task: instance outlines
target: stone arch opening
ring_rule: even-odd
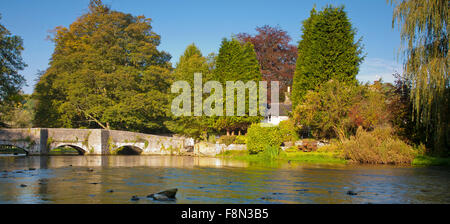
[[[20,155],[24,155],[28,156],[29,152],[23,148],[12,144],[0,144],[0,155]]]
[[[87,152],[82,148],[74,145],[67,144],[65,145],[60,145],[50,150],[50,155],[83,155]]]
[[[116,150],[118,156],[119,155],[139,155],[144,151],[140,148],[135,146],[122,146]]]

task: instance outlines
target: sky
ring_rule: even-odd
[[[330,3],[335,6],[344,5],[348,16],[357,32],[357,39],[361,38],[364,49],[365,59],[357,76],[358,80],[365,82],[377,80],[381,78],[387,82],[393,82],[392,73],[402,71],[401,62],[398,58],[398,50],[400,46],[400,34],[398,28],[392,28],[392,16],[393,8],[384,0],[275,0],[270,1],[262,0],[224,0],[220,1],[210,0],[192,0],[188,1],[176,0],[155,1],[151,0],[102,0],[114,10],[136,15],[143,15],[152,19],[153,31],[161,36],[161,43],[158,48],[172,54],[171,62],[174,66],[181,55],[189,44],[194,43],[198,46],[204,55],[214,52],[218,53],[222,39],[242,32],[256,34],[255,28],[266,25],[277,26],[286,31],[292,39],[291,43],[297,45],[301,38],[301,23],[307,18],[314,5],[319,9]],[[25,93],[29,94],[33,92],[37,77],[37,71],[46,69],[54,49],[54,44],[47,38],[55,27],[60,26],[67,27],[79,17],[87,12],[89,0],[0,0],[0,13],[2,17],[0,21],[10,32],[23,38],[25,49],[22,53],[23,59],[28,66],[20,73],[25,76],[28,85],[23,88]]]

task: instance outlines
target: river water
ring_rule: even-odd
[[[200,203],[335,203],[450,203],[450,169],[441,167],[409,167],[291,164],[251,164],[247,162],[223,160],[218,158],[181,157],[159,156],[59,156],[47,157],[1,156],[0,161],[0,203],[114,203],[181,203],[185,204]],[[146,195],[172,188],[178,188],[177,201],[159,202],[147,199]],[[134,195],[141,197],[139,201],[129,200]],[[347,191],[353,191],[357,195],[348,195]]]

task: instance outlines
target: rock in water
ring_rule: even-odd
[[[134,201],[138,201],[139,199],[139,197],[135,195],[133,196],[132,196],[131,200]]]
[[[147,198],[151,198],[155,200],[162,201],[173,200],[177,198],[175,197],[178,189],[174,188],[176,189],[171,189],[154,194],[151,194],[147,196]]]
[[[347,195],[349,195],[353,196],[359,194],[353,191],[349,190],[347,193]]]

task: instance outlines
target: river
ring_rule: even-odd
[[[105,203],[109,204],[126,203],[181,203],[185,204],[202,203],[292,203],[300,204],[321,203],[450,203],[450,169],[441,167],[403,167],[381,166],[329,165],[299,164],[251,164],[247,162],[224,160],[217,158],[154,156],[55,156],[49,157],[1,156],[0,161],[0,203]],[[170,188],[178,188],[177,201],[159,202],[147,199],[146,195]],[[139,201],[129,200],[134,195],[141,197]],[[348,191],[357,193],[349,196]]]

